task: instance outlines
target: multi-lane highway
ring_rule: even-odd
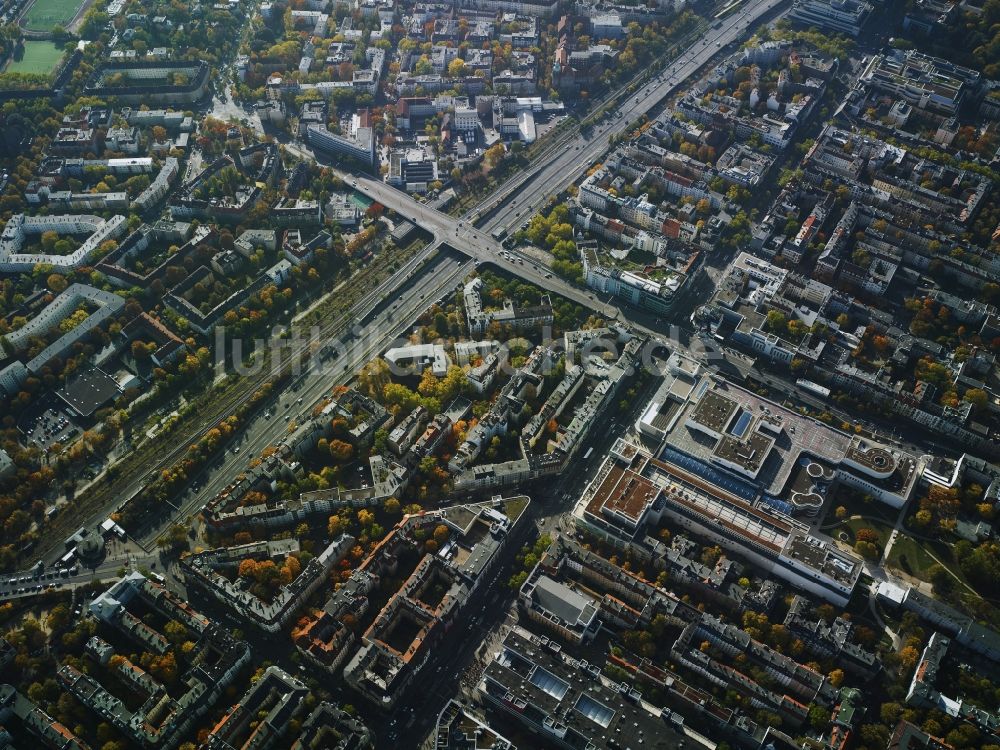
[[[595,295],[553,276],[545,266],[523,256],[509,254],[489,234],[498,227],[515,227],[551,194],[565,187],[606,150],[608,136],[623,132],[630,122],[670,94],[723,47],[735,41],[749,27],[779,7],[785,0],[751,0],[744,8],[704,34],[657,77],[624,101],[617,116],[595,126],[587,136],[581,135],[529,172],[527,178],[520,178],[520,190],[499,206],[483,227],[446,215],[374,179],[341,174],[344,179],[362,192],[418,224],[434,236],[434,241],[392,278],[368,294],[355,309],[351,319],[365,323],[366,335],[353,343],[337,361],[341,369],[331,374],[325,370],[307,372],[296,395],[306,408],[336,383],[346,381],[358,367],[387,345],[395,334],[394,322],[404,327],[429,303],[451,290],[473,265],[447,266],[415,276],[415,269],[444,244],[452,245],[477,262],[490,261],[508,272],[587,307],[610,320],[622,315],[616,306],[600,301]],[[285,400],[270,419],[260,418],[247,431],[241,457],[229,453],[213,474],[214,478],[197,495],[184,498],[174,515],[180,519],[197,511],[213,491],[222,487],[247,457],[278,438],[287,427],[284,420]],[[309,159],[313,154],[296,143],[287,145],[287,149]],[[157,531],[146,535],[146,541],[156,539]],[[136,477],[136,489],[140,488],[144,478]],[[453,258],[445,263],[459,263]]]
[[[133,554],[109,556],[96,565],[89,567],[75,564],[67,568],[50,568],[39,571],[23,571],[0,578],[0,603],[22,599],[26,599],[50,592],[65,592],[73,589],[90,585],[99,580],[118,579],[121,569],[155,568],[159,556],[155,554]]]
[[[413,282],[415,269],[443,245],[452,245],[477,263],[490,262],[514,275],[589,308],[610,320],[621,317],[621,309],[553,275],[545,266],[523,256],[508,253],[489,233],[498,227],[517,226],[521,216],[530,216],[549,195],[562,190],[606,150],[609,136],[623,132],[633,120],[659,103],[724,47],[741,37],[748,28],[783,4],[786,0],[753,0],[685,50],[656,77],[623,102],[617,116],[597,125],[588,135],[580,134],[552,158],[547,158],[519,180],[520,190],[501,205],[481,227],[463,219],[457,219],[379,181],[368,177],[339,173],[346,183],[429,232],[434,238],[427,248],[362,301],[356,311],[362,332],[335,361],[307,369],[293,392],[282,397],[270,416],[259,416],[249,425],[239,445],[241,455],[228,452],[220,463],[204,471],[205,486],[183,498],[176,515],[183,517],[194,513],[227,484],[247,459],[278,439],[297,414],[308,408],[334,385],[348,381],[355,371],[389,344],[427,304],[444,296],[472,269],[472,263],[459,264],[452,255],[437,260],[433,272],[423,272]],[[287,144],[286,149],[303,158],[314,159],[313,153],[302,144]],[[153,542],[163,529],[146,534],[146,542]]]
[[[545,266],[519,258],[512,258],[501,245],[486,232],[465,221],[447,215],[379,181],[365,177],[347,177],[358,189],[384,205],[418,224],[422,228],[433,234],[437,243],[447,243],[480,262],[492,262],[512,274],[612,318],[618,314],[617,308],[602,303],[592,294],[554,276]]]
[[[442,252],[429,260],[422,273],[414,275],[404,294],[387,301],[359,320],[346,334],[332,341],[318,341],[319,346],[333,345],[338,355],[322,360],[314,356],[304,364],[300,375],[292,380],[292,387],[281,394],[274,405],[252,419],[242,434],[219,459],[195,477],[191,487],[181,498],[174,516],[184,518],[195,514],[245,467],[249,461],[286,434],[301,417],[308,416],[314,404],[338,385],[348,382],[362,366],[390,346],[395,339],[404,339],[412,322],[427,306],[458,286],[474,267],[474,261],[452,252]],[[171,519],[164,518],[163,525],[149,531],[141,541],[148,546],[166,531]]]
[[[578,177],[583,170],[600,158],[607,148],[610,136],[624,133],[630,124],[673,94],[695,73],[723,48],[743,38],[754,25],[774,13],[787,0],[751,0],[723,20],[718,28],[710,28],[655,77],[643,85],[603,122],[594,125],[590,132],[582,133],[528,170],[526,176],[514,178],[518,186],[480,226],[490,232],[501,230],[512,231],[528,218],[551,196],[559,192]]]
[[[414,222],[434,235],[435,243],[450,243],[480,261],[492,261],[512,273],[612,318],[619,314],[614,306],[601,304],[596,297],[552,276],[547,269],[520,256],[508,257],[490,234],[500,229],[511,230],[532,215],[549,196],[559,192],[574,180],[607,150],[609,136],[622,134],[635,119],[649,111],[677,89],[723,48],[743,37],[754,24],[774,13],[787,0],[749,0],[746,4],[706,32],[663,69],[661,73],[623,101],[617,112],[585,134],[581,133],[514,180],[519,190],[500,189],[506,200],[489,199],[492,214],[481,222],[467,219],[456,219],[377,180],[362,176],[355,177],[341,172],[340,176],[355,188]],[[313,160],[314,154],[302,144],[287,144],[286,149],[301,157]],[[478,211],[474,209],[468,216],[474,216]]]

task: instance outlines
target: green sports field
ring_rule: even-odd
[[[51,73],[63,55],[63,50],[50,41],[29,41],[24,42],[24,55],[22,59],[9,62],[5,72],[11,72],[31,74],[41,74],[45,75]]]
[[[84,0],[35,0],[23,18],[23,25],[26,29],[36,31],[49,31],[56,25],[66,26],[75,16]]]

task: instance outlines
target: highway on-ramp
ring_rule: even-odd
[[[356,309],[360,335],[342,349],[339,358],[322,366],[310,366],[298,381],[295,390],[282,395],[269,417],[259,416],[249,425],[239,445],[242,456],[228,451],[219,464],[204,471],[205,486],[183,498],[177,516],[191,516],[228,483],[250,457],[277,441],[298,415],[306,412],[335,385],[347,382],[361,366],[385,349],[427,305],[449,293],[477,263],[489,262],[511,274],[586,307],[611,320],[627,316],[618,307],[558,277],[530,258],[506,251],[490,234],[497,227],[512,226],[523,213],[528,216],[550,195],[563,189],[607,149],[608,136],[623,132],[633,120],[674,92],[680,85],[722,49],[741,37],[750,26],[782,5],[786,0],[752,0],[685,50],[656,77],[623,102],[619,115],[595,126],[592,133],[578,135],[570,144],[519,180],[522,188],[509,202],[503,202],[483,227],[451,216],[376,179],[335,170],[346,183],[433,235],[433,240],[416,257],[373,292]],[[421,271],[414,282],[414,270],[444,246],[453,246],[472,260],[461,264],[451,255],[435,260],[433,269]],[[307,159],[316,158],[308,147],[296,143],[285,146],[294,154]],[[632,326],[652,336],[658,333],[632,321]],[[163,527],[146,535],[145,542],[153,542]]]
[[[591,309],[609,320],[623,317],[617,306],[600,300],[596,295],[554,276],[544,265],[524,256],[507,252],[490,234],[498,228],[511,228],[535,211],[548,196],[563,189],[606,150],[608,137],[625,131],[630,122],[669,95],[722,48],[739,38],[750,26],[779,7],[786,0],[753,0],[711,29],[654,78],[623,102],[617,116],[595,125],[591,133],[581,135],[519,179],[520,189],[500,204],[482,227],[447,215],[377,180],[341,173],[342,177],[356,188],[430,232],[435,239],[388,281],[371,291],[352,313],[352,321],[363,321],[374,315],[371,334],[354,344],[339,361],[341,373],[308,372],[299,389],[306,409],[333,385],[348,380],[354,371],[390,341],[395,334],[391,322],[410,321],[428,304],[455,286],[473,267],[471,262],[449,271],[447,267],[415,280],[415,269],[447,243],[477,262],[491,262],[509,273]],[[183,497],[174,517],[182,518],[197,511],[216,486],[221,488],[247,456],[277,439],[286,428],[282,412],[265,421],[257,420],[247,434],[243,458],[227,453],[213,480],[196,496]],[[308,159],[314,155],[300,144],[289,144],[285,148]],[[101,520],[115,508],[108,508],[91,519],[79,519],[89,523]],[[130,486],[139,492],[147,477],[136,476]],[[159,532],[144,535],[144,540],[151,543]],[[417,283],[421,291],[404,286]]]

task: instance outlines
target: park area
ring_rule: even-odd
[[[31,31],[51,31],[54,26],[67,26],[74,19],[80,8],[83,0],[35,0],[24,16],[22,22],[22,26]]]
[[[24,53],[22,57],[10,61],[4,72],[47,75],[53,71],[63,54],[63,50],[50,41],[34,41],[28,40],[23,43]]]
[[[909,525],[902,525],[887,555],[884,550],[891,537],[898,512],[859,492],[842,486],[829,506],[829,513],[820,526],[823,531],[873,562],[879,562],[895,575],[910,583],[927,582],[933,585],[935,594],[944,601],[982,619],[996,619],[1000,614],[996,606],[999,601],[989,584],[998,577],[987,573],[975,575],[979,568],[987,569],[996,556],[996,545],[989,541],[976,544],[963,540],[952,532],[927,529],[922,533]]]

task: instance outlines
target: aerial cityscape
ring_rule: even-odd
[[[0,0],[0,750],[1000,750],[1000,517],[1000,0]]]

